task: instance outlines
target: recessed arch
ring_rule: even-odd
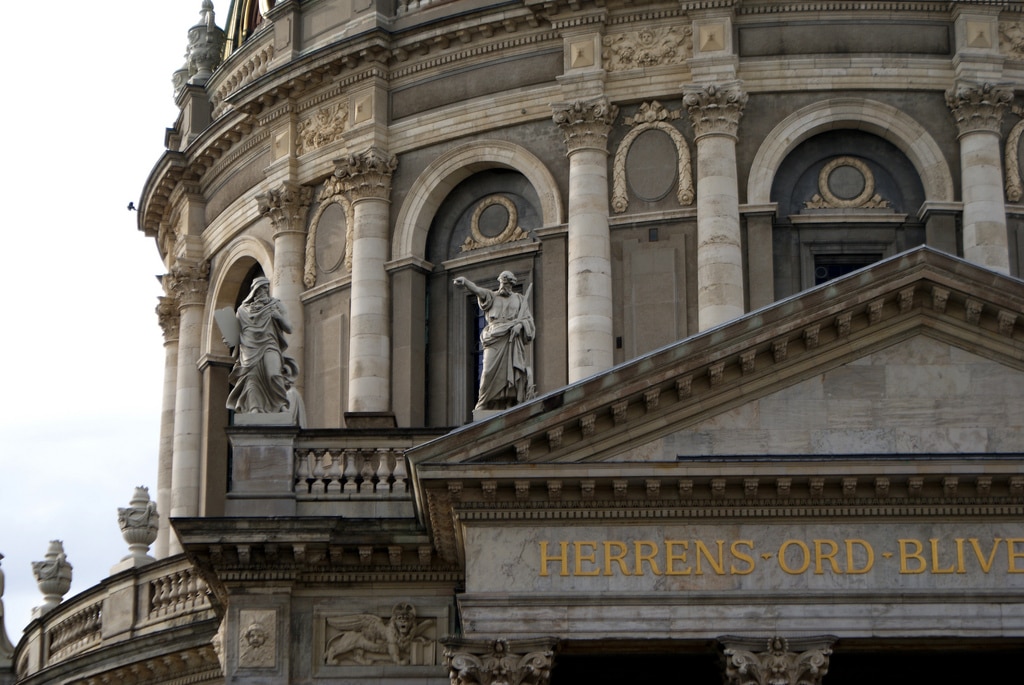
[[[204,327],[208,334],[203,346],[204,351],[209,354],[225,354],[214,319],[214,312],[225,307],[234,308],[236,297],[246,275],[257,263],[266,275],[270,276],[273,272],[273,261],[272,246],[257,238],[245,236],[233,243],[217,260],[217,266],[210,275],[210,304],[206,313],[207,321]]]
[[[493,168],[511,169],[523,174],[536,191],[540,200],[543,225],[548,226],[562,224],[564,215],[561,196],[553,175],[539,159],[523,147],[506,141],[488,140],[463,145],[439,157],[425,169],[414,182],[398,215],[392,249],[392,260],[414,257],[423,258],[425,254],[427,237],[432,220],[442,202],[456,185],[477,172]]]
[[[953,182],[949,167],[938,145],[929,133],[914,119],[895,107],[876,101],[860,98],[832,98],[805,107],[788,116],[769,133],[754,158],[747,188],[747,202],[753,205],[771,203],[771,190],[773,179],[783,161],[800,143],[817,134],[840,127],[865,131],[891,142],[908,157],[920,176],[927,201],[953,201]]]

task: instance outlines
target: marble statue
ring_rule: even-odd
[[[414,643],[427,641],[423,634],[434,626],[433,619],[417,621],[415,608],[411,603],[404,602],[394,605],[391,618],[386,621],[377,615],[361,614],[326,619],[328,627],[342,632],[330,638],[326,646],[325,663],[342,665],[347,664],[370,665],[377,662],[389,662],[399,665],[408,665],[413,662],[411,648]]]
[[[498,277],[498,290],[492,291],[481,287],[463,277],[454,278],[455,286],[465,288],[475,295],[487,322],[480,337],[483,350],[483,364],[476,410],[500,410],[509,408],[533,397],[535,392],[532,369],[527,362],[527,347],[535,337],[535,325],[528,302],[529,292],[525,295],[514,292],[512,288],[518,281],[511,271],[503,271]]]
[[[44,597],[44,604],[34,610],[33,616],[37,617],[46,613],[58,605],[70,588],[72,580],[72,566],[67,560],[61,540],[54,540],[50,542],[44,561],[32,561],[32,571],[38,586]]]
[[[250,292],[236,312],[238,327],[238,343],[234,346],[235,362],[229,378],[233,386],[227,401],[227,407],[238,413],[270,413],[297,412],[300,401],[293,385],[299,370],[295,360],[284,355],[287,345],[285,334],[292,332],[282,303],[269,295],[269,279],[259,276],[253,281]]]

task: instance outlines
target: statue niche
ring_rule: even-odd
[[[405,602],[394,605],[390,619],[386,620],[373,614],[358,614],[326,619],[328,634],[324,662],[330,665],[370,665],[380,662],[388,662],[398,665],[430,665],[434,664],[433,649],[425,647],[434,641],[433,632],[435,621],[431,619],[417,620],[415,607],[410,603]]]

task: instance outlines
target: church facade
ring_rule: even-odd
[[[566,685],[647,677],[705,683],[774,685],[961,681],[1024,650],[1024,208],[1019,141],[1024,130],[1024,6],[1003,2],[737,0],[607,1],[236,0],[220,15],[205,1],[173,88],[180,110],[139,202],[139,229],[153,239],[167,267],[158,312],[167,352],[155,510],[153,561],[141,553],[96,587],[41,614],[21,636],[5,678],[16,683],[390,683],[400,685]],[[239,351],[228,321],[259,292],[287,312],[286,354],[299,366],[277,390],[288,411],[252,414],[236,405]],[[477,392],[494,379],[488,303],[504,289],[516,305],[515,392],[482,409]]]

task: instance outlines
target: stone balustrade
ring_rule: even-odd
[[[196,634],[195,625],[206,623],[211,636],[217,627],[209,589],[184,557],[178,556],[139,568],[133,568],[111,576],[88,590],[61,604],[28,625],[16,649],[14,660],[18,681],[36,677],[45,683],[54,680],[45,673],[71,672],[80,673],[79,658],[104,649],[130,649],[134,641],[140,640],[148,644],[151,653],[153,637],[163,632],[186,630]],[[180,651],[181,646],[167,640],[168,651]],[[205,645],[208,641],[208,636],[199,640]]]
[[[403,449],[379,448],[361,449],[357,448],[319,449],[300,448],[295,450],[295,492],[298,498],[323,499],[347,499],[359,497],[380,497],[410,498],[407,466]]]

